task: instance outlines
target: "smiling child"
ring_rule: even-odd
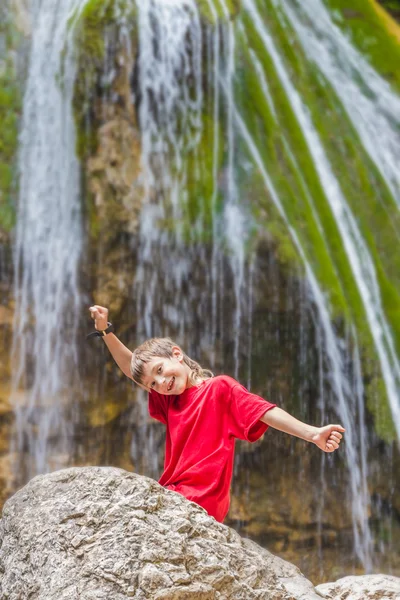
[[[149,414],[166,425],[166,444],[164,470],[159,482],[162,486],[175,491],[201,506],[218,521],[222,522],[229,510],[231,481],[233,470],[235,438],[255,442],[265,433],[269,426],[312,443],[325,452],[332,452],[338,449],[344,429],[341,425],[327,425],[323,427],[316,427],[303,423],[275,405],[250,392],[234,379],[226,375],[215,376],[185,354],[180,347],[169,338],[153,338],[146,341],[132,352],[114,335],[112,326],[108,321],[108,309],[97,304],[89,309],[94,320],[97,335],[101,335],[110,352],[123,373],[149,394]]]

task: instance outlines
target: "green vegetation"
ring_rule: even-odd
[[[108,51],[110,55],[110,65],[114,66],[120,47],[119,33],[122,24],[128,28],[132,36],[131,43],[132,53],[136,50],[137,40],[136,5],[128,0],[88,0],[81,11],[77,10],[70,20],[69,27],[74,30],[74,36],[78,67],[74,95],[74,111],[77,134],[77,152],[79,157],[83,158],[91,155],[95,149],[97,141],[97,130],[96,121],[101,110],[99,106],[100,98],[106,97],[113,81],[107,80],[104,70]]]
[[[0,131],[0,228],[4,231],[9,232],[13,227],[15,223],[15,163],[18,138],[18,123],[20,107],[20,91],[15,81],[15,74],[11,64],[7,64],[5,71],[0,77],[0,120],[1,124]]]
[[[21,92],[16,79],[16,72],[12,53],[18,42],[18,35],[9,19],[2,18],[0,25],[0,40],[6,50],[4,59],[0,59],[0,181],[0,232],[8,233],[15,226],[15,212],[16,180],[15,173],[17,144],[18,146],[18,124],[21,108]]]
[[[354,0],[350,3],[345,0],[327,0],[326,4],[336,18],[336,24],[345,31],[355,46],[378,72],[392,84],[394,88],[400,91],[400,71],[398,66],[400,59],[400,29],[398,33],[398,39],[393,35],[387,22],[380,17],[375,5],[375,0]]]
[[[218,19],[225,20],[229,14],[229,18],[235,18],[239,13],[241,6],[241,0],[197,0],[197,5],[201,16],[207,21],[212,24],[215,24]]]
[[[181,200],[185,239],[190,243],[197,242],[209,243],[212,239],[213,219],[222,209],[222,197],[218,185],[218,181],[214,181],[214,162],[217,166],[216,170],[218,174],[223,163],[223,138],[219,123],[214,120],[204,113],[202,119],[202,129],[200,141],[194,150],[187,153],[182,170],[186,178],[185,184],[186,194]],[[214,152],[213,145],[216,137],[218,150]]]

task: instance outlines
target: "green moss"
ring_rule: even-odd
[[[78,11],[70,18],[69,27],[74,30],[75,51],[78,68],[75,83],[74,98],[73,102],[77,136],[77,153],[80,158],[84,158],[93,154],[97,143],[98,115],[98,108],[99,98],[107,96],[112,83],[105,77],[104,68],[107,51],[111,54],[111,64],[114,64],[121,45],[119,34],[122,25],[130,30],[132,37],[132,47],[135,48],[137,43],[136,10],[135,4],[124,0],[88,0],[83,9]]]
[[[251,22],[247,22],[253,46],[256,50],[265,73],[266,80],[272,84],[271,93],[275,100],[275,115],[266,100],[259,75],[252,69],[247,47],[248,39],[243,39],[242,50],[246,60],[241,72],[242,92],[241,105],[245,120],[284,208],[288,223],[297,233],[305,253],[318,279],[329,292],[332,306],[341,312],[347,311],[349,304],[344,295],[332,258],[332,252],[337,251],[344,263],[344,274],[348,283],[346,291],[355,295],[359,304],[358,293],[347,265],[336,223],[324,199],[325,194],[306,143],[285,92],[278,82],[274,65],[266,53]],[[277,211],[269,209],[265,225],[272,234],[276,229]],[[319,221],[323,222],[327,230],[321,231]],[[286,225],[286,237],[291,236]],[[264,195],[265,201],[272,202]]]
[[[235,18],[241,10],[241,0],[197,0],[197,5],[201,16],[207,21],[212,24],[215,24],[218,19],[226,19],[228,14],[230,18]]]
[[[98,143],[98,131],[108,117],[103,110],[106,103],[110,101],[110,95],[115,93],[113,86],[121,65],[117,63],[121,58],[123,49],[122,45],[121,28],[130,32],[132,53],[136,51],[137,35],[136,4],[127,0],[88,0],[82,10],[77,10],[70,19],[69,27],[73,34],[77,68],[73,100],[73,106],[76,129],[76,148],[78,157],[84,162],[96,154]],[[90,238],[94,242],[104,233],[98,209],[95,205],[93,196],[89,192],[85,204]],[[110,195],[105,200],[108,208],[112,208],[112,204],[116,199]],[[106,63],[115,75],[111,78],[105,71]],[[121,206],[115,207],[120,210]]]
[[[397,436],[389,403],[384,401],[387,395],[384,382],[381,376],[377,373],[368,383],[367,406],[368,409],[374,418],[375,430],[378,436],[389,443],[397,439]]]
[[[388,23],[379,16],[373,1],[369,0],[352,0],[351,6],[347,0],[327,0],[326,4],[336,18],[336,24],[345,31],[353,43],[376,70],[392,84],[400,92],[400,71],[398,67],[400,60],[400,45],[388,28]]]
[[[218,182],[214,180],[214,165],[217,165],[216,171],[219,172],[223,161],[223,139],[219,124],[204,113],[202,119],[202,134],[198,144],[192,151],[188,153],[185,159],[182,171],[186,174],[187,179],[185,185],[186,197],[181,198],[182,216],[185,227],[185,237],[188,242],[196,242],[201,241],[207,243],[212,239],[213,218],[222,210],[222,199],[218,187]],[[216,157],[213,149],[215,135],[218,139],[218,151]]]
[[[0,41],[6,50],[4,59],[0,60],[0,181],[0,231],[8,234],[15,224],[16,186],[15,170],[16,166],[16,155],[18,143],[18,126],[21,107],[21,92],[16,77],[16,72],[12,53],[18,42],[18,35],[10,20],[2,19],[0,30]]]

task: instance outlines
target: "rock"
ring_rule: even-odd
[[[400,578],[389,575],[376,574],[374,575],[352,576],[345,577],[333,583],[326,583],[315,587],[324,597],[339,600],[400,600]]]
[[[16,488],[16,479],[15,474],[13,470],[13,464],[18,458],[17,454],[12,452],[8,452],[7,454],[0,454],[0,502],[3,504],[11,495]],[[1,599],[3,597],[0,595]]]
[[[89,189],[93,196],[96,214],[101,223],[99,226],[103,235],[114,236],[123,231],[130,233],[136,233],[138,226],[138,217],[141,207],[143,190],[139,182],[140,174],[140,143],[138,131],[127,119],[116,116],[102,126],[98,131],[99,141],[97,154],[87,160],[87,176]]]
[[[167,490],[151,479],[111,467],[75,467],[35,477],[5,503],[0,527],[0,547],[1,598],[12,600],[31,598],[38,600],[103,600],[143,599],[166,600],[269,599],[273,600],[318,599],[323,598],[295,566],[276,557],[249,540],[243,539],[232,529],[215,521],[206,511],[177,493]]]

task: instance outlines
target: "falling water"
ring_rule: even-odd
[[[202,68],[201,61],[202,33],[195,0],[174,0],[166,3],[161,0],[144,0],[137,3],[139,37],[137,100],[139,104],[139,119],[142,148],[142,175],[145,194],[140,220],[138,262],[133,293],[137,300],[137,340],[141,341],[152,336],[173,335],[183,341],[185,332],[185,316],[189,313],[187,284],[190,280],[192,263],[184,244],[182,226],[182,202],[185,198],[186,172],[183,168],[185,156],[198,146],[202,131]],[[131,454],[137,465],[140,454],[149,465],[156,454],[152,444],[140,445],[139,436],[133,436]],[[146,423],[147,395],[139,392],[141,421]],[[145,424],[143,436],[150,437]],[[158,472],[155,463],[151,472]]]
[[[78,266],[82,245],[81,214],[79,192],[79,165],[75,153],[75,134],[72,110],[72,93],[75,74],[74,63],[68,44],[68,19],[84,3],[80,0],[63,0],[56,2],[35,2],[32,7],[33,31],[29,71],[24,100],[20,144],[20,187],[15,252],[15,309],[13,346],[12,350],[13,384],[12,400],[16,413],[16,436],[14,443],[18,451],[27,451],[33,459],[33,464],[27,468],[27,476],[45,472],[58,465],[56,460],[50,464],[49,439],[58,439],[59,452],[68,452],[68,437],[71,433],[71,419],[64,418],[62,405],[72,401],[73,370],[76,365],[76,326],[80,305],[80,296],[78,288]]]
[[[335,217],[364,306],[379,357],[395,424],[400,438],[400,406],[398,392],[400,385],[400,372],[392,335],[381,304],[380,292],[374,265],[366,244],[331,168],[309,114],[288,75],[271,38],[263,24],[252,0],[245,0],[245,5],[265,46],[274,63],[276,71],[301,127],[333,213]],[[351,400],[354,392],[338,368],[342,360],[336,350],[337,346],[334,336],[330,335],[327,341],[326,352],[330,357],[336,390],[342,390],[338,398],[339,413],[347,429],[346,440],[346,449],[351,480],[355,547],[358,555],[367,569],[371,568],[371,537],[368,526],[369,497],[366,482],[366,461],[365,424],[363,420],[358,423],[354,422],[360,406],[363,402],[363,392],[360,366],[356,368],[355,381],[355,392],[356,406]],[[312,277],[313,295],[318,304],[318,314],[324,319],[326,332],[329,324],[329,318],[321,294],[316,287],[316,279]],[[303,27],[301,38],[305,46],[317,38],[311,36],[308,28]],[[321,48],[316,48],[314,43],[309,53],[319,61],[323,61],[324,54]],[[362,102],[364,95],[359,88],[352,93],[353,102],[358,96]],[[395,144],[389,134],[386,153],[394,150]],[[359,449],[352,432],[348,429],[359,430],[358,437],[361,441]],[[293,27],[300,27],[300,19],[292,17]],[[335,72],[324,70],[330,79],[335,76]],[[346,73],[346,69],[341,69],[341,79]],[[330,57],[335,56],[334,52],[324,53]],[[286,9],[290,15],[289,7],[285,4]],[[355,364],[359,364],[359,358]]]
[[[137,299],[137,336],[139,340],[156,335],[175,335],[194,356],[204,355],[209,367],[216,368],[217,342],[223,343],[226,314],[226,285],[233,286],[234,308],[229,307],[232,321],[227,332],[234,342],[234,374],[238,376],[240,360],[239,347],[241,326],[249,320],[248,308],[243,312],[245,273],[245,248],[248,224],[237,194],[235,179],[235,132],[233,114],[235,37],[227,6],[222,7],[226,18],[223,24],[202,26],[196,2],[192,0],[176,0],[172,2],[148,1],[137,3],[139,30],[138,74],[136,95],[139,102],[139,120],[142,139],[142,174],[145,191],[144,205],[141,213],[137,271],[134,284],[134,293]],[[208,198],[200,198],[199,213],[187,232],[184,213],[193,200],[193,182],[188,180],[188,156],[192,156],[196,187],[204,175],[204,139],[207,134],[212,153],[212,197],[208,206]],[[208,98],[210,112],[214,117],[212,134],[205,131],[203,85],[204,76],[202,54],[203,46],[207,46]],[[228,154],[221,179],[220,151],[222,131]],[[205,221],[210,223],[211,244],[202,243]],[[200,335],[195,337],[193,333],[193,322],[201,323]],[[207,4],[216,21],[217,9],[211,0]],[[225,87],[225,103],[221,102],[220,86]],[[222,195],[223,210],[219,213],[217,208]]]
[[[305,2],[289,2],[285,0],[275,0],[276,4],[282,7],[299,38],[310,61],[315,62],[330,83],[340,99],[357,131],[364,146],[381,172],[400,208],[400,171],[398,167],[398,158],[400,154],[400,137],[398,133],[398,122],[400,111],[400,98],[392,91],[390,86],[368,63],[333,22],[332,18],[321,0],[312,0]]]
[[[207,323],[211,303],[212,327],[204,326],[203,340],[197,340],[196,346],[209,349],[214,345],[217,328],[217,313],[224,309],[218,306],[218,300],[224,292],[224,265],[223,246],[225,241],[229,248],[230,265],[235,297],[234,330],[238,333],[235,337],[235,372],[237,376],[239,365],[239,334],[242,318],[242,303],[245,261],[244,249],[246,238],[247,223],[238,199],[235,181],[234,128],[232,114],[234,63],[234,26],[227,20],[223,27],[215,26],[204,34],[201,25],[196,1],[182,0],[169,3],[150,1],[138,3],[139,38],[138,79],[139,116],[142,139],[142,160],[145,200],[141,216],[138,269],[134,287],[138,302],[138,338],[172,332],[182,340],[188,335],[193,319],[193,304],[197,304],[198,318]],[[196,236],[202,235],[204,209],[200,208],[199,218],[193,224],[188,248],[188,236],[184,229],[184,211],[191,199],[185,159],[190,152],[194,158],[194,169],[197,181],[203,176],[199,146],[202,142],[204,101],[202,90],[203,77],[201,52],[208,35],[209,41],[212,99],[214,103],[213,168],[214,186],[211,203],[212,243],[211,258],[206,248],[196,243]],[[218,172],[219,138],[216,124],[222,110],[219,90],[221,82],[226,89],[225,126],[228,155],[222,187],[224,209],[222,218],[217,215],[216,204],[221,185]],[[196,300],[186,288],[189,281],[194,281],[194,270],[207,277],[200,298],[197,289]],[[180,304],[178,312],[174,303],[178,296]],[[213,3],[209,2],[210,10],[217,14]]]
[[[183,335],[183,323],[174,307],[175,298],[181,295],[182,284],[189,279],[190,262],[182,251],[182,230],[181,203],[185,188],[185,172],[182,168],[185,154],[198,144],[201,134],[202,86],[201,57],[202,34],[195,0],[167,2],[146,0],[137,4],[139,29],[138,87],[140,95],[139,119],[142,138],[142,161],[144,184],[146,195],[141,217],[139,255],[139,264],[135,284],[135,292],[138,299],[138,335],[143,338],[162,333],[162,321],[170,322],[179,335]],[[161,317],[161,322],[155,322],[156,314]],[[171,227],[175,235],[170,234]],[[182,315],[185,309],[182,305]]]
[[[359,458],[355,433],[355,429],[358,425],[351,416],[350,407],[354,402],[355,393],[360,384],[353,390],[346,371],[343,359],[342,341],[334,333],[325,299],[310,265],[307,260],[298,237],[288,220],[278,195],[275,190],[270,177],[264,167],[261,156],[240,115],[236,112],[236,117],[242,136],[246,143],[250,152],[259,168],[272,199],[286,223],[296,247],[303,261],[309,286],[310,300],[314,306],[323,339],[324,355],[328,376],[336,397],[338,414],[346,431],[346,442],[345,449],[351,484],[354,540],[356,553],[368,570],[371,564],[371,537],[368,526],[368,518],[369,496],[361,497],[361,491],[365,491],[364,479],[366,474],[361,471],[361,467],[364,463],[365,457]],[[356,399],[358,405],[364,398]]]
[[[308,28],[306,33],[299,18],[295,18],[289,7],[284,5],[294,27],[299,30],[301,40],[310,56],[317,60],[320,68],[338,91],[342,90],[340,96],[357,128],[363,132],[362,138],[365,145],[386,177],[386,181],[400,199],[398,186],[400,181],[398,168],[391,168],[396,164],[400,149],[400,136],[396,134],[394,125],[400,113],[400,101],[390,90],[388,84],[379,78],[376,73],[368,79],[373,71],[353,49],[348,56],[345,52],[347,48],[346,40],[332,24],[328,30],[330,35],[318,43],[318,37]],[[398,438],[400,439],[400,362],[397,356],[392,332],[384,313],[375,265],[353,215],[331,170],[321,144],[309,118],[308,113],[295,90],[286,76],[284,84],[303,130],[321,179],[324,183],[326,194],[340,230],[344,244],[364,306],[379,358]],[[356,84],[354,73],[361,74],[363,83],[370,82],[374,92],[374,101],[370,99],[365,91]],[[321,12],[325,21],[328,16],[320,2],[316,2],[313,14]],[[331,45],[334,38],[340,51],[326,51],[325,44]],[[340,56],[342,69],[332,64],[335,56]],[[342,66],[343,60],[348,61],[353,68]],[[385,102],[383,110],[381,105],[382,94]],[[377,89],[382,91],[377,97]],[[344,84],[343,77],[347,76]]]

